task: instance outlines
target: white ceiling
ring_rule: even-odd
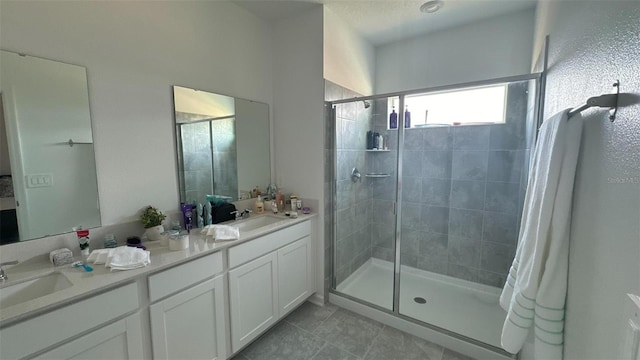
[[[269,21],[279,20],[322,3],[335,14],[344,20],[374,46],[380,45],[402,39],[461,25],[504,14],[534,7],[538,0],[444,0],[444,7],[434,14],[421,13],[418,8],[427,0],[302,0],[292,1],[270,0],[231,0],[260,17]]]

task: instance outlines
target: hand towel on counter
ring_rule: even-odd
[[[99,264],[105,264],[105,267],[109,267],[113,270],[125,270],[134,269],[146,266],[150,264],[150,252],[136,247],[121,246],[121,247],[106,249],[99,249],[92,251],[87,260],[88,263]]]
[[[114,250],[115,249],[96,249],[91,252],[86,261],[88,263],[92,263],[97,265],[106,263],[106,260],[110,252]]]
[[[582,130],[582,119],[579,113],[568,120],[568,110],[564,110],[545,121],[540,128],[527,188],[516,255],[500,298],[500,304],[508,313],[503,327],[501,341],[503,348],[511,353],[517,353],[522,347],[531,328],[534,328],[535,340],[534,350],[535,358],[544,359],[562,359],[563,351],[564,312],[567,288],[569,241],[573,187]]]
[[[239,229],[235,227],[227,225],[209,225],[202,228],[201,234],[206,235],[207,240],[211,238],[217,241],[228,241],[235,240],[239,239]]]
[[[110,250],[105,266],[111,268],[111,270],[126,270],[144,267],[150,264],[150,252],[139,248],[124,246],[123,246]]]

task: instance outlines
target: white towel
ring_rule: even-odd
[[[144,267],[150,264],[150,252],[139,248],[124,246],[113,249],[110,249],[105,266],[111,268],[111,270],[126,270]]]
[[[235,227],[227,225],[209,225],[202,228],[201,234],[206,235],[207,238],[211,238],[217,241],[228,241],[235,240],[239,239],[239,229]]]
[[[88,263],[92,263],[97,265],[100,264],[105,264],[107,258],[110,251],[113,251],[113,249],[96,249],[91,252],[86,261]]]
[[[523,346],[531,327],[534,327],[535,338],[534,353],[536,359],[562,359],[563,349],[564,311],[567,287],[569,240],[573,187],[582,130],[582,120],[579,114],[567,120],[568,109],[555,115],[543,123],[540,129],[526,194],[516,255],[500,298],[500,304],[508,313],[503,328],[501,341],[503,349],[516,354]]]

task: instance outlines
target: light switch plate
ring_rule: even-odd
[[[25,176],[26,184],[26,188],[32,188],[53,187],[53,174],[47,173],[49,174],[31,174]]]

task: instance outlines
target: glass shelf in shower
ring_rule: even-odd
[[[369,152],[390,152],[390,150],[388,149],[384,149],[380,150],[376,149],[367,149],[364,151]]]
[[[364,175],[366,176],[364,177],[373,178],[385,178],[390,176],[390,174],[384,173],[369,173]]]

